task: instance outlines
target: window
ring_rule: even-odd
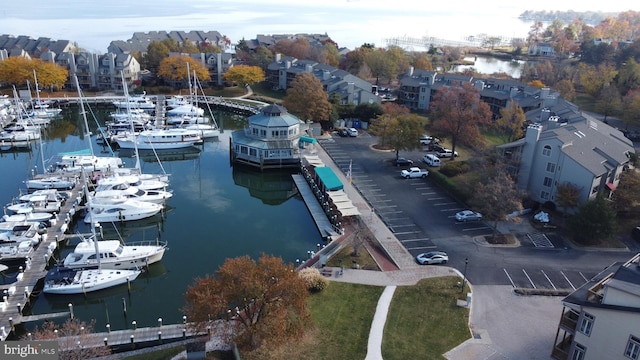
[[[546,145],[543,147],[542,154],[545,156],[550,156],[551,154],[551,147],[550,145]]]
[[[546,170],[548,172],[553,173],[555,172],[556,164],[552,163],[547,163]]]
[[[630,336],[624,355],[629,358],[635,360],[640,359],[640,340],[639,338],[634,336]]]
[[[550,195],[549,192],[545,191],[541,191],[540,197],[545,200],[548,200]]]
[[[551,187],[552,185],[552,178],[546,177],[545,176],[543,185],[546,187]]]
[[[573,353],[571,357],[571,360],[584,360],[586,351],[586,349],[583,345],[576,343],[574,348]]]
[[[590,335],[592,330],[594,319],[593,315],[587,314],[589,313],[584,313],[582,317],[582,318],[579,330],[581,332],[588,336]]]

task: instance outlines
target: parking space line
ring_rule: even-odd
[[[407,250],[413,250],[430,249],[434,249],[438,247],[436,246],[426,246],[422,247],[414,247],[410,248],[406,247]]]
[[[560,272],[565,279],[570,285],[573,289],[574,290],[576,290],[575,286],[572,283],[565,274],[561,271]]]
[[[406,232],[394,232],[394,234],[399,235],[412,234],[416,234],[422,232],[420,231],[410,231]]]
[[[522,269],[523,272],[535,290],[537,288],[525,270],[526,269]]]
[[[508,278],[510,282],[514,288],[516,287],[511,277],[505,268],[503,268],[503,270]]]
[[[462,229],[462,231],[472,231],[485,229],[489,229],[489,227],[487,226],[481,226],[483,227],[470,228],[466,229]]]
[[[545,270],[541,270],[542,273],[555,290],[557,290],[556,286],[554,284],[544,271]]]
[[[438,200],[445,199],[445,197],[436,197],[432,198],[428,198],[426,199],[430,201],[434,200]],[[423,193],[422,195],[427,195],[427,193]]]
[[[459,208],[449,208],[447,209],[440,209],[439,211],[443,212],[454,211],[456,212],[463,209]],[[455,217],[455,215],[454,215],[450,217]]]
[[[393,225],[394,228],[405,227],[418,227],[414,224],[402,224],[398,225]]]
[[[397,211],[388,211],[382,212],[378,211],[378,213],[387,214],[396,214],[403,213],[403,211],[399,211],[401,210]]]
[[[421,188],[416,188],[416,190],[423,190],[430,189],[430,187],[425,187]]]
[[[376,203],[372,205],[375,207],[373,208],[378,209],[391,208],[395,208],[398,206],[396,205],[381,205]]]
[[[584,276],[585,275],[581,273],[583,272],[578,272],[582,277],[585,281],[586,282],[590,281]]]
[[[441,203],[433,204],[433,206],[445,206],[449,205],[456,204],[455,202],[448,202],[444,203]]]
[[[410,242],[425,241],[427,241],[430,239],[428,238],[420,238],[416,239],[413,239],[401,240],[400,239],[401,243]]]

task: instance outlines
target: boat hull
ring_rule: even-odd
[[[65,278],[61,272],[66,270],[59,270],[57,274],[49,273],[47,275],[50,279],[45,278],[45,283],[42,291],[47,294],[69,295],[76,294],[82,294],[101,290],[121,285],[127,284],[137,278],[142,271],[136,270],[125,270],[97,269],[81,270],[75,271],[69,269],[68,273],[71,277]]]

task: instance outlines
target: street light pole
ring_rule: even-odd
[[[463,275],[463,280],[461,288],[461,293],[464,293],[465,284],[466,280],[466,274],[468,262],[468,258],[465,258],[465,265]]]

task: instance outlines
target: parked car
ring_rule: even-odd
[[[348,136],[353,137],[357,137],[358,135],[358,130],[354,128],[349,128],[345,131],[347,131]]]
[[[457,221],[463,222],[472,221],[478,221],[482,220],[482,214],[468,210],[464,210],[459,212],[455,215]]]
[[[458,154],[456,150],[455,152],[450,149],[446,149],[446,148],[441,151],[436,152],[436,155],[440,158],[449,158],[458,157]]]
[[[404,179],[415,178],[426,178],[428,175],[428,171],[417,167],[412,167],[408,169],[406,169],[401,171],[401,177],[406,178]]]
[[[439,143],[439,139],[423,134],[420,138],[419,140],[421,145],[424,146],[434,145]]]
[[[440,158],[433,154],[427,154],[423,157],[423,161],[428,165],[434,167],[440,166]]]
[[[399,158],[393,160],[393,164],[398,167],[403,166],[410,167],[414,164],[413,160],[404,158],[403,157],[399,157]]]
[[[347,137],[348,135],[348,133],[346,129],[343,128],[338,130],[338,135],[342,137]]]
[[[429,147],[429,151],[437,152],[444,151],[445,149],[444,147],[438,144],[431,144]]]
[[[445,252],[439,251],[431,251],[433,252],[422,253],[416,256],[416,260],[420,265],[441,264],[446,264],[448,261],[448,256]]]

